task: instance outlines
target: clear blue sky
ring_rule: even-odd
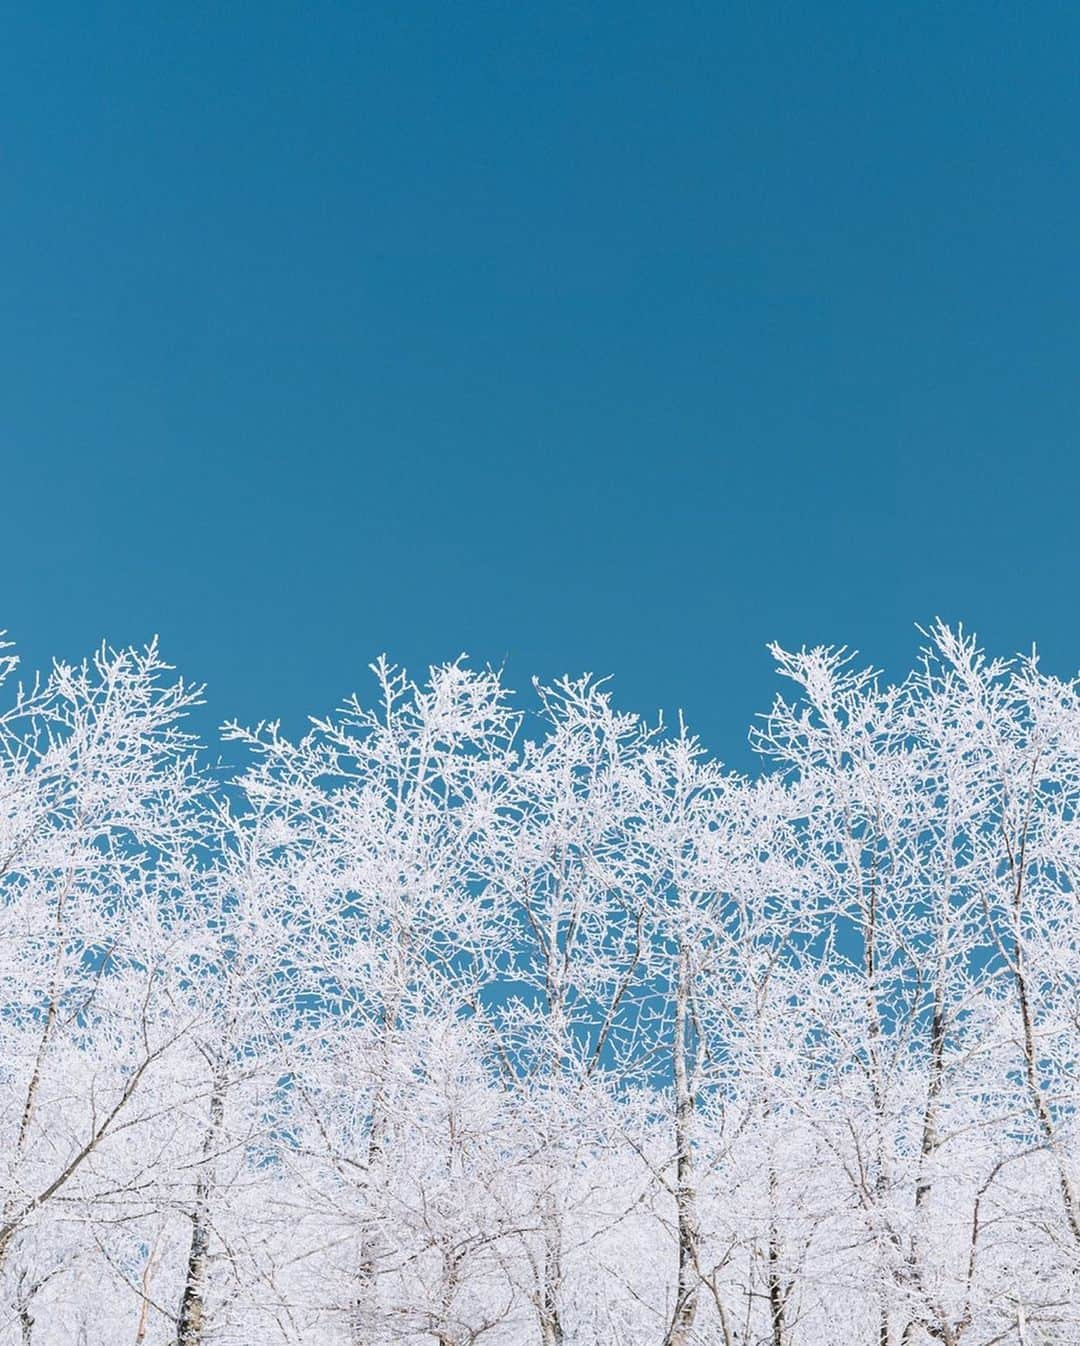
[[[586,669],[615,673],[622,701],[639,709],[681,706],[720,756],[745,762],[744,726],[774,691],[765,642],[849,642],[898,671],[917,647],[915,620],[962,617],[1004,651],[1038,642],[1060,672],[1080,666],[1076,595],[1080,325],[1080,9],[1070,4],[384,4],[258,3],[11,5],[0,33],[3,198],[0,213],[0,439],[4,550],[0,618],[32,664],[160,632],[167,654],[210,687],[214,719],[282,715],[290,727],[365,684],[365,663],[382,649],[414,666],[458,653],[508,665],[511,681]]]

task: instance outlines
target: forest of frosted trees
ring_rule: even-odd
[[[184,728],[199,691],[178,679],[155,648],[110,652],[21,684],[8,650],[0,725],[0,1342],[5,1346],[285,1346],[897,1346],[1080,1343],[1080,907],[1080,685],[1044,674],[1035,659],[991,660],[962,632],[937,626],[907,679],[890,686],[836,650],[775,651],[782,693],[751,733],[760,771],[736,776],[705,754],[690,733],[621,712],[603,683],[571,678],[514,697],[497,673],[452,662],[417,682],[382,661],[364,693],[294,742],[273,725],[224,728],[229,747],[200,749]]]

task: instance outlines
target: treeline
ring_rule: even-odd
[[[541,687],[523,708],[493,672],[450,663],[418,683],[380,661],[374,690],[290,742],[275,725],[223,730],[245,765],[231,780],[210,769],[183,724],[199,697],[149,649],[109,652],[20,688],[4,655],[8,707],[0,716],[0,1342],[31,1346],[246,1346],[294,1343],[358,1346],[978,1346],[1080,1343],[1080,1138],[1078,1134],[1080,689],[1025,660],[989,661],[963,633],[938,626],[911,676],[888,686],[835,651],[774,652],[788,689],[752,733],[763,767],[753,780],[725,771],[689,735],[624,714],[590,678]]]

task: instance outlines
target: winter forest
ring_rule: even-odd
[[[361,693],[294,742],[274,724],[224,726],[225,747],[196,744],[185,717],[202,696],[149,648],[111,651],[24,682],[7,647],[0,743],[1,1034],[0,1342],[14,1346],[315,1346],[982,1346],[1080,1343],[1080,1001],[1080,684],[1043,673],[1036,658],[990,659],[963,631],[935,625],[908,677],[891,685],[840,650],[774,651],[781,692],[750,733],[761,766],[752,778],[727,771],[687,729],[625,714],[605,684],[586,676],[511,694],[499,673],[454,661],[417,680],[382,660]]]

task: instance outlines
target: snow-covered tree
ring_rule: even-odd
[[[379,660],[374,708],[356,697],[294,741],[274,724],[224,730],[237,773],[206,770],[182,719],[201,697],[148,649],[108,651],[18,687],[10,649],[0,656],[0,1044],[0,1345],[267,1346],[932,1346],[1068,1346],[1080,1340],[1080,905],[1080,683],[1047,676],[1036,659],[990,660],[964,632],[935,625],[911,676],[893,684],[836,650],[773,651],[788,688],[752,733],[763,766],[754,778],[723,769],[681,723],[674,731],[619,710],[603,683],[567,677],[518,702],[497,673],[454,661],[418,680]]]

